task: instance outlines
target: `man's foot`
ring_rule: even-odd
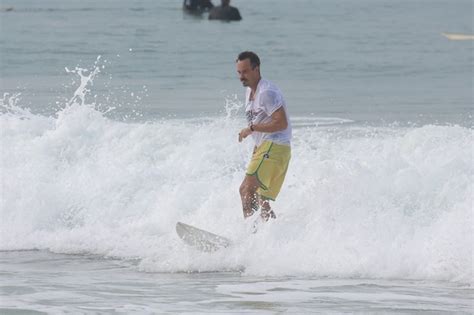
[[[276,215],[273,210],[268,211],[262,210],[260,215],[263,221],[266,222],[271,218],[272,219],[276,219]]]
[[[275,213],[271,210],[272,211],[266,212],[262,211],[260,215],[256,216],[255,220],[254,220],[251,228],[251,232],[254,234],[258,231],[259,227],[260,226],[265,223],[269,221],[270,217],[272,219],[276,219],[276,217]]]

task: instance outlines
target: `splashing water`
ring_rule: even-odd
[[[80,84],[74,93],[74,95],[67,104],[71,105],[75,104],[80,105],[85,105],[85,99],[87,94],[90,93],[90,89],[87,87],[93,85],[93,81],[96,75],[100,73],[100,69],[97,65],[100,59],[100,55],[96,60],[94,70],[90,70],[78,67],[70,71],[66,66],[65,70],[69,73],[74,73],[80,76]]]
[[[294,132],[292,160],[281,195],[274,205],[279,218],[254,235],[246,235],[241,212],[238,190],[252,146],[250,142],[238,144],[235,136],[245,120],[235,117],[242,105],[234,98],[226,102],[226,116],[201,119],[174,119],[136,123],[124,123],[108,118],[87,101],[93,82],[99,73],[98,58],[92,71],[79,68],[66,71],[79,75],[82,81],[73,96],[54,118],[36,115],[20,107],[19,95],[4,94],[0,118],[2,151],[0,168],[2,191],[0,202],[0,250],[43,249],[61,253],[84,253],[124,259],[137,259],[140,270],[165,272],[188,271],[243,270],[251,275],[305,275],[348,277],[440,279],[467,282],[472,282],[473,225],[472,192],[473,165],[472,160],[472,129],[458,126],[370,127],[336,120],[330,125],[321,118],[293,117],[305,123]],[[210,255],[192,251],[175,236],[174,225],[178,219],[236,240],[236,246]]]

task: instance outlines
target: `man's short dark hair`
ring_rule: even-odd
[[[254,52],[250,51],[244,51],[239,54],[237,59],[236,62],[238,61],[242,61],[249,58],[252,69],[256,68],[254,67],[260,66],[260,60],[258,56]]]

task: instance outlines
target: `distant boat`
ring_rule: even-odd
[[[444,33],[440,33],[444,36],[450,40],[474,40],[474,35],[466,34],[462,34]]]

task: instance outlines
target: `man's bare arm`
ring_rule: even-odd
[[[271,115],[271,121],[267,123],[256,124],[251,126],[254,131],[268,133],[280,131],[286,129],[288,125],[286,114],[283,105]],[[239,135],[239,142],[240,142],[253,132],[249,127],[245,127],[247,128],[242,129]]]
[[[252,126],[254,131],[269,133],[274,132],[280,131],[286,129],[288,125],[286,114],[284,109],[283,106],[282,106],[271,115],[271,121],[267,123],[256,124]]]

